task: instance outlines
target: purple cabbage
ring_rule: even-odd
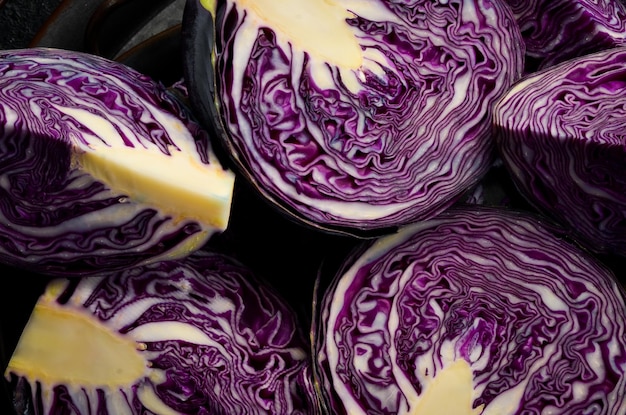
[[[257,277],[250,269],[228,256],[200,250],[183,260],[160,262],[99,277],[53,279],[37,303],[6,370],[16,410],[21,414],[43,415],[70,413],[78,415],[169,414],[309,414],[313,409],[313,397],[310,379],[310,350],[294,312],[276,292]]]
[[[278,9],[269,4],[229,0],[216,2],[215,10],[205,10],[198,0],[187,2],[186,21],[186,74],[194,107],[214,126],[221,130],[225,149],[241,172],[268,200],[291,217],[320,229],[363,235],[384,233],[402,224],[428,218],[447,208],[487,171],[493,160],[493,144],[490,133],[492,105],[523,72],[523,41],[508,6],[488,0],[432,2],[420,1],[400,2],[380,0],[367,2],[293,2]]]
[[[526,212],[477,207],[473,208],[452,208],[433,219],[401,229],[398,233],[369,242],[341,263],[322,299],[319,330],[316,343],[320,386],[332,414],[491,414],[614,415],[626,413],[626,308],[624,291],[608,268],[567,240],[565,231]]]
[[[526,72],[549,67],[569,59],[617,46],[626,44],[626,5],[620,0],[506,0],[512,9],[523,36],[526,48]]]
[[[626,47],[620,47],[577,58],[529,76],[513,87],[496,106],[494,118],[497,144],[514,183],[531,204],[543,213],[570,227],[587,248],[600,253],[626,254],[626,151],[624,147],[624,130],[626,123]]]
[[[233,183],[232,173],[224,170],[213,155],[208,134],[192,119],[190,111],[160,84],[128,67],[93,55],[59,49],[34,48],[0,51],[0,262],[50,275],[86,275],[115,270],[152,261],[182,257],[199,248],[215,233],[223,231],[227,224]]]

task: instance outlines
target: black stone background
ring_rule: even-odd
[[[60,0],[0,0],[0,49],[20,48],[27,47],[39,29],[61,2]]]

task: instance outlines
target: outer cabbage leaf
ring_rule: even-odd
[[[309,349],[290,308],[283,299],[254,275],[251,270],[229,257],[219,254],[198,251],[184,260],[166,261],[98,277],[56,279],[51,281],[37,303],[6,370],[17,412],[38,415],[59,413],[115,415],[132,414],[304,414],[312,411]]]
[[[624,291],[610,271],[575,245],[568,243],[562,230],[525,213],[480,207],[450,209],[434,219],[402,229],[397,233],[366,244],[343,264],[323,298],[317,346],[321,387],[334,414],[480,414],[485,415],[532,414],[624,414],[626,410],[626,308]]]
[[[617,46],[626,44],[626,6],[621,0],[506,0],[512,9],[521,31],[526,45],[526,72],[533,72],[538,69],[546,68],[569,59]]]
[[[86,275],[162,259],[172,259],[186,255],[203,245],[213,233],[222,231],[227,225],[234,182],[234,175],[222,167],[213,154],[208,134],[191,117],[189,110],[162,85],[126,66],[91,55],[58,49],[33,48],[0,51],[0,261],[51,275]]]
[[[512,88],[496,106],[494,119],[498,143],[503,159],[520,191],[537,209],[571,227],[581,241],[594,251],[626,255],[626,152],[624,148],[626,120],[626,48],[621,47],[574,59],[528,77]]]
[[[447,208],[487,171],[493,159],[490,126],[492,104],[523,71],[523,41],[508,7],[493,1],[388,1],[268,2],[230,1],[202,2],[190,0],[184,17],[191,28],[186,34],[186,68],[192,102],[210,123],[221,129],[225,147],[239,168],[268,201],[298,220],[318,228],[361,235],[380,234],[402,224],[427,218]]]

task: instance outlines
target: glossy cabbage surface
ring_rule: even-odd
[[[569,59],[617,46],[626,44],[626,7],[622,0],[506,0],[512,9],[523,36],[526,48],[526,68],[528,72],[549,67]]]
[[[622,414],[626,412],[626,310],[624,291],[610,272],[584,252],[564,240],[561,231],[524,213],[514,213],[494,208],[455,208],[419,225],[413,225],[366,245],[340,268],[323,300],[317,355],[322,388],[334,413],[339,414],[542,414]]]
[[[404,223],[425,219],[445,209],[484,174],[493,160],[493,144],[489,133],[492,105],[521,74],[523,65],[523,44],[509,8],[493,1],[369,1],[291,2],[264,14],[267,4],[233,0],[216,2],[213,18],[203,29],[215,29],[214,50],[205,56],[206,64],[214,63],[216,96],[200,97],[204,104],[213,99],[228,152],[250,180],[268,200],[297,219],[319,228],[359,234],[389,229]],[[192,80],[190,94],[204,89]],[[203,13],[198,5],[193,13]],[[199,40],[190,48],[201,47]]]
[[[25,344],[28,340],[40,338],[23,335],[6,370],[17,412],[39,415],[69,413],[78,415],[97,414],[103,415],[142,414],[311,414],[310,370],[309,349],[291,309],[273,290],[255,277],[251,270],[229,257],[200,250],[184,260],[166,261],[100,277],[58,279],[51,282],[35,307],[37,314],[50,309],[70,315],[55,331],[66,335],[54,336],[44,344]],[[66,339],[82,335],[72,332],[74,319],[91,319],[90,327],[100,325],[118,341],[113,342],[101,333],[96,341],[84,337],[75,344]],[[117,353],[110,357],[104,345],[116,346],[116,353],[124,341],[131,345],[131,356]],[[22,362],[34,353],[35,362],[49,354],[47,362],[34,368]],[[131,371],[137,358],[141,363],[137,376],[130,382],[128,373],[123,379],[121,373]],[[108,371],[114,374],[99,383],[94,380],[95,375],[106,372],[105,364],[118,369]],[[73,367],[80,359],[90,362],[81,367]],[[58,373],[53,369],[62,363],[66,369]],[[36,324],[32,315],[26,330]]]
[[[0,51],[0,261],[50,275],[86,275],[118,269],[160,259],[170,259],[186,255],[198,248],[215,232],[223,230],[222,225],[200,221],[153,204],[143,193],[151,187],[152,173],[145,174],[146,187],[125,173],[114,173],[113,164],[91,168],[98,171],[98,177],[86,168],[87,160],[96,167],[101,154],[113,158],[138,150],[136,160],[125,163],[132,168],[143,163],[153,171],[173,170],[165,164],[159,168],[160,163],[174,153],[188,152],[189,164],[196,163],[202,169],[222,169],[212,155],[208,134],[190,118],[190,112],[160,84],[123,65],[94,56],[71,51],[35,48]],[[126,181],[122,187],[110,186],[120,178]]]
[[[513,180],[526,199],[540,210],[567,225],[577,234],[581,242],[594,251],[626,255],[626,153],[625,149],[626,107],[626,48],[616,48],[575,59],[529,77],[511,89],[496,106],[494,119],[498,145]]]

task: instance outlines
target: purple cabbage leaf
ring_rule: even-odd
[[[292,218],[319,229],[366,236],[388,232],[405,223],[426,219],[446,209],[487,171],[493,160],[493,144],[490,133],[492,105],[523,72],[523,42],[509,7],[495,1],[374,1],[294,2],[279,6],[270,1],[254,2],[228,0],[211,3],[189,1],[184,20],[192,27],[186,34],[186,69],[192,104],[216,128],[233,163],[267,200]]]
[[[506,0],[512,9],[523,36],[526,48],[526,71],[531,72],[549,67],[569,59],[606,49],[626,44],[626,5],[620,0]]]
[[[576,58],[527,77],[514,86],[496,105],[494,115],[496,139],[503,161],[520,193],[538,210],[568,226],[588,249],[599,253],[626,254],[626,154],[625,146],[626,110],[626,47],[619,47]]]
[[[52,48],[33,48],[0,51],[0,262],[50,275],[88,275],[164,259],[173,259],[187,255],[200,247],[215,233],[223,231],[228,223],[234,180],[233,173],[224,169],[213,153],[208,133],[191,117],[191,112],[161,84],[124,65],[89,54]]]
[[[168,414],[312,414],[314,399],[310,378],[310,349],[291,308],[272,288],[261,280],[248,268],[229,256],[200,250],[181,260],[164,261],[109,274],[104,277],[62,278],[52,279],[37,302],[6,369],[5,375],[12,391],[15,407],[19,414],[46,415],[69,413],[79,415]]]
[[[397,233],[367,243],[331,273],[331,283],[322,298],[316,344],[320,388],[333,414],[400,414],[508,415],[535,414],[570,415],[591,414],[616,415],[626,413],[626,308],[624,291],[608,268],[567,240],[565,231],[522,211],[509,211],[499,208],[450,208],[434,219],[403,228]]]

